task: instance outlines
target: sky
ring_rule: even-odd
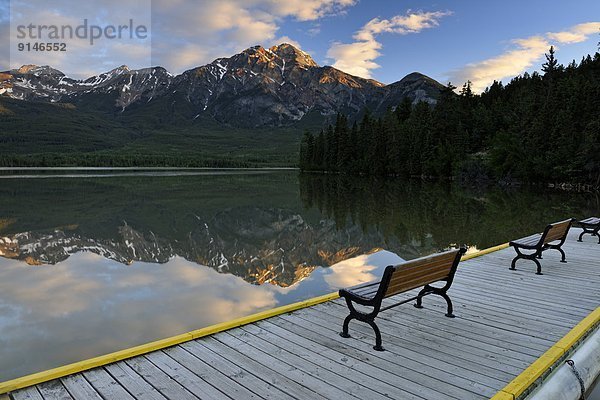
[[[253,45],[270,46],[284,42],[294,44],[311,55],[319,65],[332,65],[349,73],[391,84],[412,72],[418,71],[444,83],[451,82],[458,87],[470,79],[476,91],[481,91],[495,80],[507,81],[518,74],[539,70],[550,45],[556,46],[559,61],[565,64],[597,51],[600,34],[600,0],[561,1],[545,0],[439,0],[435,1],[397,0],[108,0],[101,1],[56,0],[0,0],[0,70],[24,64],[50,65],[74,77],[85,77],[109,70],[123,64],[136,69],[160,64],[175,75],[193,67],[206,64],[219,57],[227,57]],[[15,52],[14,25],[18,19],[47,24],[78,23],[85,17],[101,26],[116,24],[132,16],[149,26],[150,37],[143,40],[99,40],[99,44],[69,43],[69,54]]]

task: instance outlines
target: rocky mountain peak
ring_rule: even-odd
[[[43,75],[60,76],[65,76],[62,72],[53,68],[49,66],[40,66],[29,64],[31,65],[24,65],[15,71],[17,74],[28,75],[26,74],[39,76]]]
[[[118,75],[131,72],[131,69],[126,65],[122,65],[112,70],[105,74],[107,74]]]
[[[312,67],[319,67],[319,65],[314,61],[310,55],[303,51],[290,44],[286,43],[279,44],[281,45],[271,47],[269,50],[270,52],[275,54],[285,61],[288,64],[294,64],[305,68]]]
[[[39,68],[37,65],[29,64],[28,65],[24,65],[19,68],[16,72],[20,74],[26,74],[31,72],[31,71],[36,69]]]

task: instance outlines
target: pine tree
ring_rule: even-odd
[[[549,53],[545,53],[546,61],[542,66],[542,70],[545,74],[550,76],[558,70],[558,62],[556,58],[555,57],[555,51],[553,46],[550,46]]]
[[[469,99],[474,97],[474,95],[472,89],[472,83],[469,79],[463,86],[460,93],[460,96]]]
[[[313,164],[315,169],[322,171],[326,170],[325,161],[325,135],[322,129],[315,140],[315,147]]]
[[[329,125],[326,132],[325,137],[325,166],[326,170],[331,171],[337,171],[337,159],[338,151],[337,140],[333,126]]]
[[[407,120],[409,118],[412,111],[413,106],[412,105],[412,100],[408,97],[404,97],[401,103],[396,107],[395,114],[398,120],[398,121],[403,122]]]

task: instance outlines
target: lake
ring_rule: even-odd
[[[387,265],[433,253],[457,244],[467,244],[473,251],[495,245],[541,230],[548,222],[600,214],[599,194],[566,193],[535,188],[504,188],[470,189],[445,183],[300,174],[296,171],[260,170],[167,170],[106,169],[4,170],[0,172],[0,382],[10,379],[163,338],[338,290],[344,287],[376,279]]]

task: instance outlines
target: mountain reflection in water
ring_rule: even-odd
[[[535,190],[470,190],[451,185],[409,182],[396,179],[376,180],[279,172],[235,174],[93,178],[3,179],[0,192],[0,381],[196,329],[378,278],[386,265],[438,251],[459,242],[482,249],[540,229],[547,221],[598,214],[599,202],[597,195],[560,193]]]

